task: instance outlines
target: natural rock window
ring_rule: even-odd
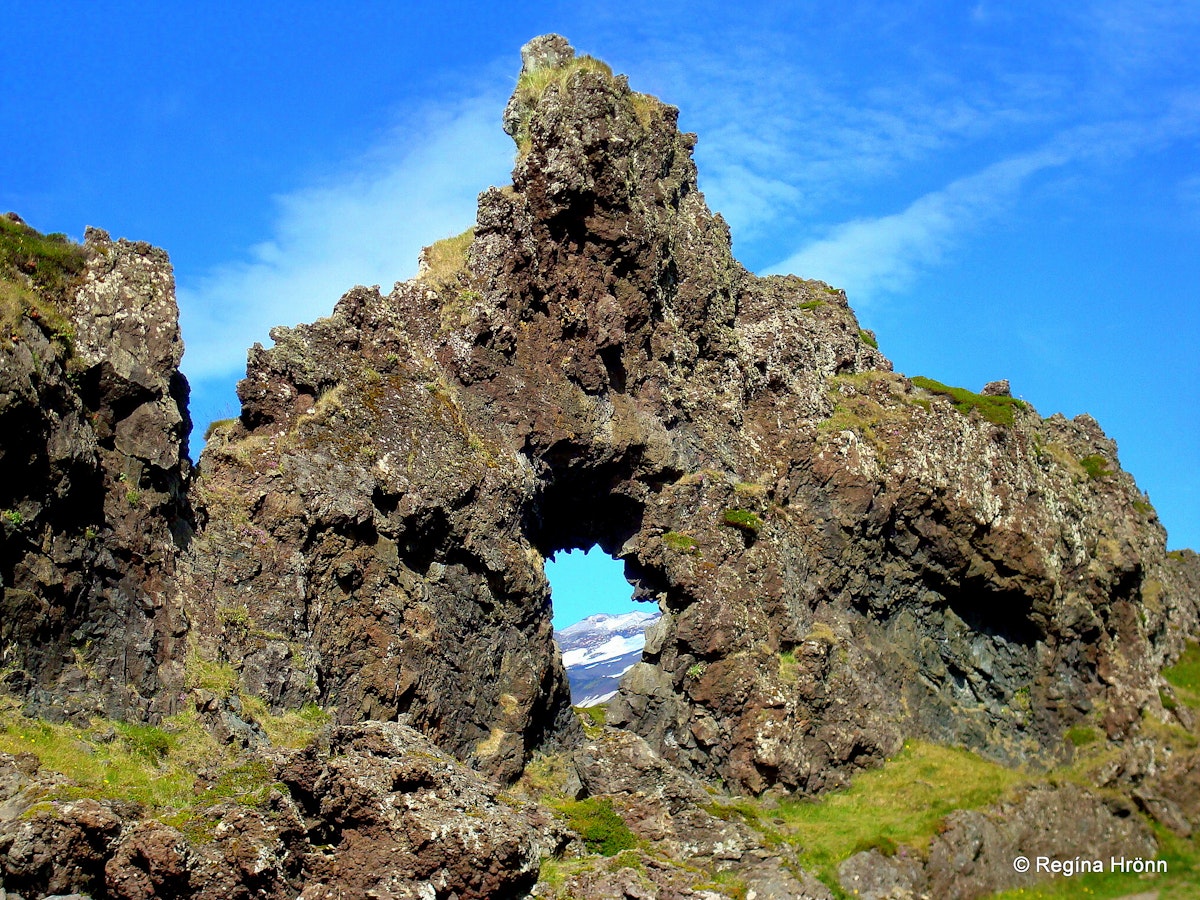
[[[646,628],[659,619],[658,606],[635,600],[632,587],[625,577],[623,564],[597,546],[588,549],[559,552],[546,561],[545,572],[551,587],[555,639],[559,646],[570,684],[572,703],[577,706],[592,706],[604,704],[615,695],[622,675],[641,660]]]

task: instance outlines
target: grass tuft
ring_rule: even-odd
[[[474,238],[474,227],[470,227],[460,234],[440,240],[425,248],[422,253],[424,267],[418,276],[419,280],[440,291],[457,283],[467,270],[467,252]]]
[[[637,843],[636,838],[623,819],[614,809],[610,800],[599,798],[589,798],[579,801],[564,801],[554,805],[566,820],[569,827],[579,835],[590,852],[611,857],[625,850],[633,849]]]
[[[907,741],[902,751],[879,768],[857,775],[848,789],[827,794],[815,800],[781,800],[777,816],[782,822],[780,830],[788,841],[800,847],[800,864],[821,874],[829,884],[837,884],[836,869],[839,863],[860,849],[893,847],[903,843],[919,848],[926,846],[947,814],[956,809],[980,808],[995,802],[1024,779],[1022,775],[965,750],[917,741]]]
[[[921,376],[911,378],[912,385],[934,394],[948,398],[956,409],[964,415],[969,415],[972,410],[977,410],[982,417],[991,423],[1004,426],[1011,426],[1014,421],[1014,410],[1028,408],[1024,401],[1010,397],[977,394],[963,388],[951,387]]]
[[[1200,709],[1200,644],[1188,643],[1185,650],[1174,665],[1163,669],[1162,675],[1172,687],[1178,701],[1194,709]]]
[[[1091,454],[1079,460],[1080,464],[1086,473],[1089,479],[1096,480],[1113,474],[1112,470],[1108,467],[1108,462],[1106,458],[1099,454]]]
[[[761,517],[754,512],[742,509],[725,509],[722,515],[722,524],[726,526],[752,533],[757,533],[761,528],[763,524]]]

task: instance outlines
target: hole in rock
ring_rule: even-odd
[[[625,566],[596,545],[587,550],[559,551],[546,560],[545,571],[551,586],[553,623],[569,679],[573,705],[593,706],[605,703],[615,694],[621,675],[641,659],[645,628],[658,619],[657,607],[633,599],[633,586],[625,576]]]

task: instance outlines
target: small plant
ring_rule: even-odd
[[[171,736],[161,729],[150,725],[130,723],[122,723],[116,726],[121,739],[130,751],[152,761],[157,761],[166,757],[170,751],[172,745]]]
[[[1193,708],[1200,708],[1200,644],[1189,643],[1174,665],[1164,668],[1161,674],[1172,687],[1177,701]]]
[[[696,679],[702,676],[708,670],[708,663],[701,661],[693,664],[686,670],[686,675],[691,678]]]
[[[800,310],[807,311],[816,309],[823,306],[827,305],[826,301],[822,300],[812,300],[801,303],[798,307]]]
[[[232,427],[238,420],[236,417],[215,420],[209,424],[204,433],[204,441],[207,442],[217,433],[222,432]]]
[[[977,394],[963,388],[951,387],[931,379],[920,376],[911,378],[911,383],[916,387],[947,398],[958,411],[964,415],[969,415],[972,410],[977,410],[982,417],[991,423],[1004,426],[1011,426],[1014,421],[1014,410],[1028,408],[1022,400],[1004,396],[993,396]]]
[[[698,554],[698,544],[696,540],[689,535],[674,531],[670,531],[663,534],[661,539],[664,545],[674,551],[682,553]]]
[[[1094,727],[1078,725],[1070,727],[1065,733],[1068,740],[1074,747],[1078,748],[1094,743],[1099,740],[1099,735]]]
[[[1175,711],[1178,707],[1178,703],[1172,695],[1161,689],[1159,691],[1159,696],[1161,704],[1166,711]]]
[[[85,540],[90,542],[96,540],[98,536],[98,530],[90,526],[85,529],[84,536]]]
[[[237,606],[222,606],[218,608],[217,617],[220,622],[228,627],[247,629],[251,626],[251,619],[247,607],[243,605]]]
[[[1113,474],[1112,470],[1108,468],[1108,462],[1105,457],[1099,454],[1091,454],[1079,460],[1080,464],[1086,473],[1089,479],[1096,480]]]
[[[417,278],[437,290],[448,288],[462,277],[467,269],[467,252],[474,238],[474,226],[459,234],[441,240],[423,249],[421,257],[422,266]]]
[[[131,489],[127,491],[126,496],[127,503],[132,507],[138,507],[141,503],[142,497],[141,492],[135,489]]]
[[[762,519],[754,512],[748,510],[736,509],[725,509],[722,515],[722,525],[751,533],[757,533],[763,525]]]
[[[878,350],[878,343],[875,337],[869,332],[864,329],[859,329],[859,336],[862,341],[874,349]]]
[[[558,806],[559,810],[565,817],[569,827],[579,835],[590,852],[610,857],[636,846],[636,838],[625,822],[615,810],[610,799],[588,798],[580,801],[567,801]]]
[[[22,525],[24,520],[21,512],[16,509],[8,509],[0,513],[7,522],[14,527],[18,527]]]

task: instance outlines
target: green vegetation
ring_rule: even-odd
[[[708,665],[706,662],[701,661],[693,664],[687,669],[686,674],[689,677],[694,679],[702,676],[707,671]]]
[[[968,751],[917,741],[908,741],[900,753],[879,768],[857,775],[848,789],[833,792],[815,800],[783,800],[777,812],[778,828],[785,840],[799,847],[801,865],[815,871],[830,885],[837,885],[836,865],[854,853],[872,847],[884,849],[903,843],[919,848],[926,845],[948,813],[956,809],[981,807],[995,802],[1024,779],[1021,774],[985,760]]]
[[[1099,454],[1091,454],[1080,459],[1079,462],[1089,478],[1095,480],[1113,474],[1112,470],[1108,468],[1108,462],[1106,458]]]
[[[4,216],[0,216],[0,324],[9,335],[13,334],[24,316],[36,321],[45,332],[60,340],[69,351],[74,334],[72,325],[59,307],[67,297],[70,286],[83,271],[86,260],[86,250],[60,234],[43,235],[31,228]]]
[[[1066,730],[1066,736],[1072,745],[1078,748],[1094,743],[1100,739],[1100,735],[1096,729],[1092,727],[1083,725],[1077,725]]]
[[[0,513],[0,516],[11,525],[15,527],[22,525],[24,520],[21,512],[16,509],[8,509]]]
[[[592,707],[571,707],[580,720],[584,732],[590,738],[599,737],[604,728],[608,713],[608,708],[602,704]]]
[[[581,55],[558,67],[546,66],[523,72],[517,83],[515,95],[522,112],[514,138],[518,144],[518,156],[524,156],[530,150],[529,122],[533,109],[545,93],[552,88],[564,91],[575,76],[582,73],[597,73],[610,78],[613,74],[610,65],[588,55]],[[641,120],[647,111],[635,107],[635,112]]]
[[[474,238],[474,227],[472,226],[460,234],[440,240],[424,249],[423,259],[425,267],[418,277],[423,282],[440,291],[454,285],[467,270],[467,252]]]
[[[822,300],[812,300],[801,303],[798,308],[805,311],[812,310],[827,305],[826,301]]]
[[[912,405],[921,405],[921,400],[909,398],[898,392],[903,382],[902,377],[890,372],[870,371],[836,376],[829,380],[829,395],[834,404],[834,413],[817,427],[823,432],[855,431],[873,446],[880,464],[884,464],[889,447],[884,435],[896,435],[910,418]]]
[[[722,517],[722,524],[726,526],[752,533],[757,533],[763,525],[762,519],[754,512],[742,509],[733,508],[724,510]]]
[[[1200,709],[1200,644],[1190,642],[1175,664],[1163,670],[1162,675],[1172,687],[1178,701],[1194,709]]]
[[[670,531],[663,534],[661,538],[664,545],[670,549],[682,553],[686,553],[698,555],[699,551],[697,541],[689,535],[678,532]]]
[[[216,433],[225,431],[232,428],[239,420],[235,417],[217,420],[215,420],[209,424],[204,433],[204,441],[208,442]]]
[[[862,341],[874,349],[878,349],[878,342],[869,332],[863,329],[859,329],[859,336]]]
[[[610,857],[636,846],[636,838],[623,819],[614,809],[609,799],[589,798],[578,801],[563,801],[555,805],[559,812],[563,815],[571,829],[580,835],[589,851]]]
[[[1158,875],[1135,875],[1118,872],[1092,873],[1046,880],[1034,887],[1017,889],[993,895],[989,900],[1077,900],[1080,896],[1100,900],[1149,896],[1156,896],[1166,900],[1200,900],[1200,849],[1195,838],[1188,839],[1179,837],[1161,826],[1154,826],[1154,835],[1159,847],[1158,858],[1167,861],[1168,873]]]
[[[911,378],[912,385],[934,394],[948,398],[957,410],[964,415],[969,415],[972,410],[977,410],[984,419],[997,425],[1010,426],[1014,423],[1014,410],[1028,408],[1023,401],[1010,397],[980,395],[963,388],[951,387],[922,376]]]
[[[794,651],[790,650],[780,652],[779,657],[778,674],[781,681],[785,683],[792,684],[796,682],[797,678],[797,662]]]

